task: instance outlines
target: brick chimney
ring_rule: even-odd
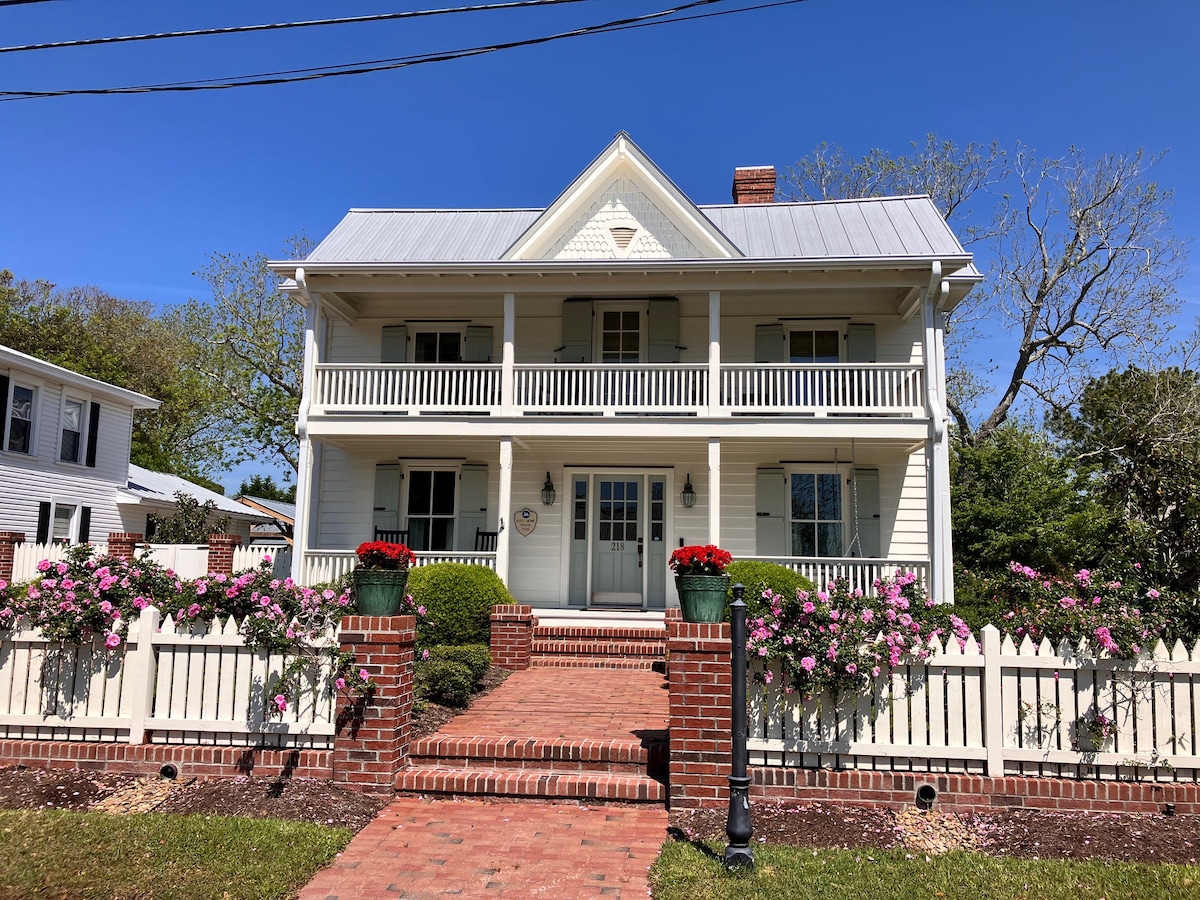
[[[758,167],[735,167],[732,189],[732,199],[735,204],[749,204],[770,203],[774,201],[776,182],[776,172],[773,166],[762,166]]]

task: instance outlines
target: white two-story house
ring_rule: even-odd
[[[298,427],[301,443],[294,575],[311,583],[350,569],[355,546],[376,536],[402,539],[424,560],[459,559],[493,566],[519,601],[541,607],[666,607],[677,600],[666,562],[673,547],[717,543],[738,558],[770,559],[799,569],[820,583],[839,573],[864,586],[896,568],[916,570],[940,600],[952,595],[943,318],[981,276],[926,196],[817,203],[774,203],[775,173],[770,167],[735,170],[732,204],[696,206],[623,132],[545,209],[352,210],[305,260],[271,264],[307,312],[307,351]]]

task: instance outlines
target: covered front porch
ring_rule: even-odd
[[[666,561],[675,546],[717,543],[739,560],[765,560],[792,568],[819,585],[841,576],[868,592],[877,577],[910,570],[931,586],[939,558],[948,559],[931,541],[929,468],[924,442],[907,435],[859,440],[826,434],[809,437],[642,437],[631,422],[624,436],[543,434],[517,436],[363,437],[314,442],[313,504],[298,514],[296,578],[304,584],[321,583],[343,575],[355,566],[354,548],[381,533],[398,531],[416,552],[418,566],[444,561],[485,565],[498,573],[518,601],[543,609],[626,608],[654,610],[678,605]]]

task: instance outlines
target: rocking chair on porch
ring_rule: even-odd
[[[498,531],[487,531],[477,528],[475,539],[475,552],[495,552],[497,549],[498,537]]]
[[[409,541],[409,530],[386,530],[375,527],[375,540],[407,545]]]

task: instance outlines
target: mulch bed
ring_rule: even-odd
[[[1151,814],[1104,814],[1009,810],[988,814],[947,814],[910,809],[900,810],[822,805],[756,804],[752,811],[754,841],[806,848],[849,848],[905,850],[915,856],[965,849],[993,855],[1038,859],[1102,859],[1141,862],[1196,863],[1200,852],[1200,817]],[[725,840],[726,810],[682,810],[671,814],[673,833],[678,840]]]

